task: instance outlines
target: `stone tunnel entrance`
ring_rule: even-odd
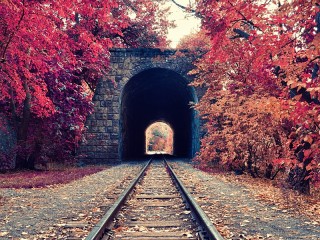
[[[89,164],[119,162],[126,159],[138,159],[146,155],[146,139],[145,132],[152,123],[159,122],[167,123],[173,130],[173,156],[192,158],[199,149],[199,129],[201,124],[195,110],[191,107],[190,103],[196,103],[203,94],[201,88],[196,90],[188,85],[194,78],[187,74],[194,67],[192,63],[197,57],[193,54],[176,55],[176,51],[144,48],[138,49],[119,49],[111,49],[109,72],[99,81],[93,97],[94,112],[87,117],[83,141],[77,151],[78,158],[81,162]]]
[[[193,88],[189,86],[187,80],[179,74],[174,71],[162,68],[153,68],[143,71],[137,74],[130,79],[122,90],[120,108],[120,136],[119,153],[121,159],[134,159],[144,157],[146,152],[145,149],[146,143],[145,132],[148,126],[154,122],[161,121],[168,123],[172,127],[174,134],[173,155],[177,157],[193,157],[199,147],[199,121],[195,110],[191,108],[192,104],[197,102],[197,98]]]

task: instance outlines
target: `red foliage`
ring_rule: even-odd
[[[57,184],[65,184],[82,178],[88,175],[96,173],[105,169],[104,167],[96,167],[88,166],[90,167],[78,168],[72,168],[63,170],[51,171],[24,171],[9,173],[0,174],[0,188],[40,188],[49,186]]]
[[[211,50],[197,64],[197,68],[192,73],[199,76],[193,85],[207,88],[206,94],[199,104],[199,110],[205,115],[209,122],[217,121],[214,109],[221,99],[225,102],[230,100],[229,94],[236,97],[246,96],[246,102],[252,103],[257,101],[257,96],[266,99],[274,96],[281,106],[279,123],[274,126],[274,114],[279,115],[279,108],[270,109],[271,118],[266,126],[248,113],[253,105],[249,105],[247,109],[237,108],[232,119],[240,119],[246,115],[248,122],[257,121],[258,129],[253,123],[249,123],[250,127],[246,130],[249,136],[263,136],[271,126],[274,131],[282,121],[282,127],[288,141],[288,146],[283,153],[291,151],[291,156],[285,159],[290,162],[291,170],[288,178],[293,187],[304,192],[308,192],[309,181],[318,182],[320,172],[319,146],[320,142],[319,129],[320,122],[319,75],[320,56],[319,58],[320,20],[319,4],[316,0],[308,1],[295,0],[288,2],[274,4],[274,1],[226,1],[203,0],[198,3],[197,11],[202,17],[202,26],[207,32],[211,42]],[[225,137],[224,133],[214,132],[209,127],[207,123],[208,134],[205,139],[213,144],[218,144],[214,136]],[[234,136],[239,135],[233,124],[228,131]],[[229,154],[229,161],[233,161],[236,153],[233,149]],[[248,144],[243,144],[241,153],[246,154]],[[202,144],[202,153],[208,147],[206,142]],[[240,105],[231,100],[231,108]],[[227,138],[225,147],[233,143]],[[274,156],[275,159],[284,158],[280,156]],[[261,114],[256,111],[253,116]],[[227,89],[229,92],[220,92]]]
[[[169,22],[165,20],[167,10],[160,10],[161,1],[139,0],[133,3],[125,0],[97,1],[89,0],[83,1],[57,0],[53,1],[41,0],[34,1],[18,0],[2,1],[0,5],[0,108],[11,120],[18,134],[18,148],[17,167],[33,167],[35,161],[53,158],[62,160],[73,155],[80,139],[86,117],[93,109],[91,101],[92,94],[88,94],[88,89],[94,90],[98,80],[108,71],[109,49],[113,46],[132,46],[161,47],[166,46],[165,35]]]
[[[210,48],[210,40],[206,32],[207,31],[201,30],[200,31],[192,33],[183,37],[179,42],[176,48],[179,49],[183,49],[181,50],[188,49],[189,51],[200,52],[205,52],[209,50]]]
[[[247,170],[253,177],[264,176],[268,178],[274,178],[283,167],[283,163],[278,163],[273,160],[277,158],[284,158],[288,156],[286,149],[286,132],[283,127],[280,114],[281,106],[275,97],[262,97],[255,95],[248,97],[231,94],[230,91],[223,90],[215,93],[215,104],[210,104],[210,98],[208,99],[206,94],[197,108],[206,120],[205,126],[207,133],[201,141],[202,147],[201,151],[197,159],[201,162],[203,166],[216,167],[243,172],[242,171]]]

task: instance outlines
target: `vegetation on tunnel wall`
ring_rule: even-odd
[[[313,0],[309,1],[294,0],[290,1],[228,1],[200,0],[194,12],[202,19],[202,29],[210,40],[210,49],[196,64],[196,69],[190,73],[196,75],[194,86],[205,88],[206,93],[198,105],[198,109],[207,122],[205,128],[207,132],[202,141],[202,148],[197,158],[203,166],[210,166],[217,163],[228,168],[247,170],[254,176],[264,176],[272,178],[279,169],[285,170],[286,180],[292,188],[296,189],[303,193],[309,193],[311,183],[315,186],[320,186],[320,124],[319,73],[320,57],[319,53],[320,39],[320,10],[318,1]]]

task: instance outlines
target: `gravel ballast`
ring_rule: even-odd
[[[279,239],[287,240],[292,239],[298,240],[302,239],[315,240],[320,240],[320,220],[309,219],[307,216],[298,214],[291,209],[283,209],[275,205],[256,199],[255,196],[257,193],[245,186],[238,183],[224,181],[212,174],[207,173],[194,168],[191,164],[184,162],[174,162],[172,165],[177,174],[182,180],[199,204],[204,210],[214,224],[226,239],[270,239],[274,240]]]
[[[0,239],[84,239],[92,228],[99,220],[130,182],[133,177],[139,172],[144,162],[138,163],[127,163],[115,166],[73,182],[39,189],[0,189]],[[265,239],[280,240],[301,239],[320,240],[320,220],[299,213],[293,209],[285,208],[257,198],[261,191],[239,182],[226,181],[219,176],[207,173],[194,168],[191,163],[179,161],[172,161],[171,164],[178,175],[225,239]]]
[[[2,204],[0,207],[0,239],[80,239],[87,235],[87,234],[92,227],[113,203],[124,188],[128,185],[130,181],[139,171],[144,163],[134,164],[125,164],[114,166],[100,172],[85,177],[67,184],[56,185],[49,187],[38,189],[0,189],[0,196],[2,196]]]

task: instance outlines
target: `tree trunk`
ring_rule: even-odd
[[[293,189],[298,190],[300,193],[305,194],[310,194],[310,179],[304,179],[309,176],[310,173],[311,172],[306,170],[307,165],[311,163],[312,159],[313,158],[307,158],[303,163],[303,168],[299,167],[297,167],[290,171],[288,178],[288,182],[289,182]],[[301,150],[302,154],[302,160],[303,158],[303,153]]]
[[[297,167],[293,169],[292,169],[289,174],[288,179],[289,184],[291,185],[292,189],[296,190],[303,194],[310,194],[310,181],[309,179],[305,180],[306,175],[307,177],[307,173],[304,169]]]
[[[249,154],[247,162],[247,169],[250,174],[253,178],[256,178],[256,176],[253,170],[253,156],[252,151],[253,153],[253,147],[250,145],[248,145],[248,152]]]
[[[26,93],[26,96],[24,102],[23,112],[22,116],[18,125],[17,134],[17,140],[19,147],[19,151],[17,157],[16,164],[16,168],[23,168],[34,169],[34,159],[30,158],[30,154],[27,154],[28,143],[27,142],[28,138],[28,134],[31,116],[31,95],[29,87],[26,81],[26,79],[23,83],[23,86]]]
[[[271,179],[272,174],[273,166],[270,162],[267,166],[265,174],[265,176],[267,179]]]

